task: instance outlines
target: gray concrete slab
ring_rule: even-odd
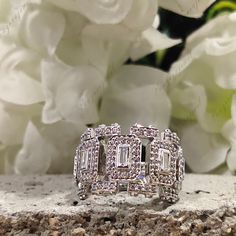
[[[171,235],[236,235],[236,177],[228,176],[204,175],[195,175],[187,174],[183,186],[183,190],[180,195],[180,199],[176,204],[170,205],[164,204],[158,200],[158,195],[151,199],[146,198],[143,196],[133,197],[129,196],[125,193],[120,193],[114,196],[91,196],[87,200],[81,201],[77,198],[72,181],[72,176],[68,175],[20,176],[0,176],[0,235],[45,235],[148,235]]]

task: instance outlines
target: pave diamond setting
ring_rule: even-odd
[[[81,199],[85,199],[90,194],[114,194],[120,191],[126,191],[131,195],[143,194],[147,197],[151,197],[159,192],[160,199],[170,202],[174,202],[178,200],[178,193],[181,188],[181,185],[184,178],[185,166],[185,161],[183,155],[183,151],[180,145],[180,141],[176,133],[174,133],[167,129],[161,132],[156,128],[152,126],[145,127],[138,124],[131,126],[129,134],[125,135],[121,134],[121,127],[117,124],[113,124],[109,126],[101,125],[96,128],[88,128],[81,137],[81,143],[78,147],[74,161],[74,170],[73,170],[75,182],[78,188],[78,193]]]
[[[127,180],[135,178],[139,175],[141,168],[140,169],[141,151],[141,141],[136,137],[132,135],[116,135],[118,136],[111,137],[108,142],[107,153],[106,172],[108,177],[119,182],[121,180]]]
[[[118,168],[128,168],[129,160],[129,153],[130,145],[124,144],[120,144],[122,145],[118,145],[117,149],[118,149],[117,153],[116,162]]]

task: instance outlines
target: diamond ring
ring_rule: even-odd
[[[88,128],[81,137],[81,144],[78,146],[74,160],[74,178],[80,199],[84,199],[91,194],[101,194],[103,195],[114,194],[121,191],[126,191],[131,195],[136,196],[143,193],[146,197],[151,197],[158,192],[161,200],[175,203],[178,199],[178,194],[181,188],[185,170],[185,162],[182,149],[180,145],[180,140],[176,133],[172,132],[168,129],[161,132],[156,128],[152,126],[145,127],[138,124],[133,125],[130,129],[129,134],[121,134],[121,127],[117,124],[113,124],[109,126],[101,125],[96,128]]]

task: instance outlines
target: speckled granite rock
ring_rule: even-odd
[[[180,195],[180,201],[173,205],[168,205],[164,204],[158,200],[157,196],[152,199],[147,199],[142,196],[136,198],[128,196],[124,193],[109,197],[93,196],[88,199],[83,201],[79,201],[76,196],[72,182],[72,176],[51,176],[0,176],[0,235],[51,235],[55,236],[64,235],[92,235],[125,235],[130,236],[159,235],[163,236],[168,235],[174,236],[183,235],[236,235],[236,177],[225,176],[199,175],[187,175],[183,185],[183,190]]]

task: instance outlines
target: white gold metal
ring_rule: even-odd
[[[114,194],[120,191],[126,191],[131,195],[143,194],[147,197],[151,197],[158,192],[161,199],[170,202],[177,202],[178,196],[184,176],[185,170],[185,163],[179,137],[168,129],[161,132],[156,128],[152,126],[145,127],[138,124],[133,125],[130,129],[130,133],[122,136],[119,124],[113,124],[109,126],[101,125],[96,128],[88,128],[81,137],[81,143],[78,147],[74,161],[74,177],[80,199],[84,199],[90,194]]]

